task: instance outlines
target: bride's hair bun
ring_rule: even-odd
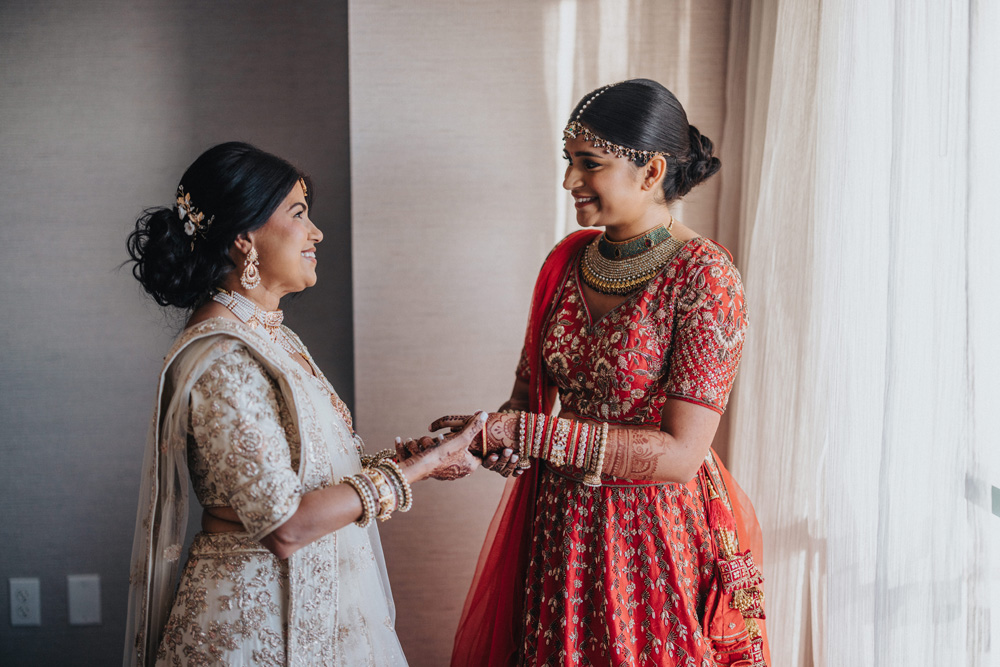
[[[712,141],[707,137],[703,136],[695,126],[689,125],[689,132],[690,149],[687,158],[687,162],[677,171],[677,190],[678,196],[684,196],[694,187],[718,172],[721,167],[721,161],[713,155],[714,147]]]

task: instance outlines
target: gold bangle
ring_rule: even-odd
[[[517,465],[519,469],[525,470],[531,468],[530,451],[530,437],[527,426],[529,417],[528,412],[520,411],[519,416],[518,434],[519,434],[518,450],[519,458]]]
[[[340,481],[349,485],[358,493],[361,500],[363,511],[361,517],[354,522],[358,527],[367,528],[372,522],[375,515],[375,501],[370,490],[365,482],[355,476],[347,476]]]
[[[570,428],[570,420],[566,419],[556,418],[555,425],[551,437],[549,459],[554,465],[561,466],[565,465],[566,461],[566,452],[567,444]]]
[[[390,474],[395,480],[401,493],[401,498],[396,511],[404,512],[408,512],[412,507],[413,498],[412,493],[412,489],[409,483],[406,479],[400,466],[394,459],[384,459],[378,466],[378,468]]]
[[[392,513],[398,506],[398,499],[395,486],[386,472],[379,468],[371,468],[365,470],[365,474],[371,479],[378,494],[377,500],[378,510],[377,517],[380,522],[384,522],[390,518]]]
[[[547,422],[546,418],[540,415],[532,414],[532,424],[531,429],[533,433],[532,454],[533,458],[542,458],[542,445],[544,438],[544,433]],[[539,423],[541,420],[541,428]]]
[[[609,426],[607,422],[602,422],[599,439],[596,444],[596,463],[593,470],[586,472],[583,479],[583,483],[588,486],[597,487],[602,486],[602,473],[605,456]]]

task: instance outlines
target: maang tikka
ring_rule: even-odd
[[[623,82],[619,82],[605,86],[593,93],[591,97],[585,101],[563,131],[563,140],[580,137],[589,142],[597,148],[601,148],[618,158],[625,158],[638,164],[644,164],[657,155],[669,157],[671,153],[663,151],[635,149],[612,142],[599,136],[581,122],[581,118],[588,106],[604,93]]]

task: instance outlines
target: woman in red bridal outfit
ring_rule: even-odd
[[[552,250],[537,279],[523,352],[510,401],[488,419],[484,452],[519,454],[523,475],[510,482],[489,532],[458,630],[451,665],[557,665],[764,666],[769,664],[763,609],[760,530],[751,505],[710,448],[737,371],[748,320],[741,278],[727,250],[673,218],[668,206],[721,168],[710,141],[691,125],[675,96],[657,82],[637,79],[599,88],[579,101],[564,132],[567,166],[563,187],[573,195],[580,230],[562,241]],[[514,472],[511,456],[492,466],[503,474]],[[460,425],[461,417],[439,419],[435,427]],[[562,411],[552,415],[557,396]]]

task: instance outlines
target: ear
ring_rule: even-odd
[[[238,235],[234,241],[234,247],[240,255],[244,255],[248,254],[253,244],[252,236],[252,232],[246,232]]]
[[[655,155],[643,168],[643,181],[642,188],[645,190],[658,190],[661,185],[667,170],[667,165],[666,158],[661,155]]]

